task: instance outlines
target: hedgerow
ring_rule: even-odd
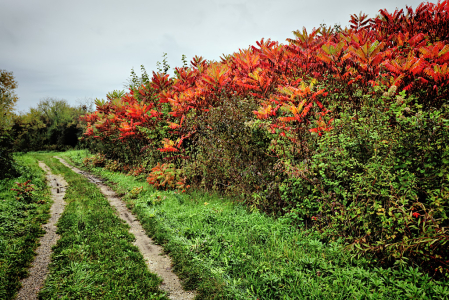
[[[328,27],[293,32],[295,37],[284,44],[262,39],[256,45],[222,57],[220,62],[207,60],[197,56],[192,59],[190,67],[175,68],[175,76],[170,77],[165,67],[150,78],[145,72],[140,83],[132,85],[128,93],[117,91],[108,94],[108,101],[96,100],[97,110],[83,117],[87,127],[84,135],[92,150],[98,151],[124,168],[140,168],[149,171],[158,164],[171,163],[186,176],[184,184],[241,196],[250,209],[276,215],[287,214],[297,226],[315,227],[322,232],[325,239],[343,238],[358,255],[368,255],[381,264],[417,265],[434,276],[448,276],[447,230],[448,186],[448,141],[449,25],[449,4],[448,0],[436,3],[423,3],[415,9],[397,10],[392,13],[382,9],[377,17],[369,19],[365,14],[351,15],[350,28]]]

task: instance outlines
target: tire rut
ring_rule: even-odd
[[[136,239],[134,243],[144,257],[149,270],[161,277],[163,281],[160,288],[169,293],[168,298],[174,300],[187,300],[194,299],[195,293],[191,291],[185,291],[182,287],[180,279],[177,276],[172,270],[172,265],[171,258],[163,253],[163,248],[160,246],[155,244],[153,240],[147,236],[143,228],[138,220],[128,209],[114,191],[102,182],[102,180],[88,173],[70,165],[63,159],[55,156],[60,162],[73,171],[84,176],[90,181],[98,186],[100,190],[106,197],[111,205],[116,208],[119,217],[125,221],[130,227],[129,232],[134,235]]]
[[[37,254],[29,270],[29,276],[21,280],[22,287],[20,289],[16,298],[18,300],[32,300],[37,299],[37,295],[39,291],[43,286],[48,272],[48,268],[52,251],[52,246],[56,245],[57,241],[60,237],[56,232],[57,229],[56,224],[64,210],[65,204],[64,200],[63,200],[67,183],[62,176],[52,174],[49,167],[39,160],[39,165],[46,173],[47,183],[51,188],[51,196],[54,202],[53,203],[50,210],[50,218],[48,223],[44,224],[45,234],[39,241],[40,245],[36,250]]]

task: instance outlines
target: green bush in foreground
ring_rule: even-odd
[[[291,203],[287,216],[301,226],[313,226],[332,239],[342,238],[360,255],[364,253],[384,265],[406,265],[417,267],[435,277],[449,276],[449,229],[449,143],[449,108],[446,104],[440,109],[423,111],[413,98],[406,98],[402,92],[387,110],[383,110],[385,97],[378,98],[379,106],[371,99],[357,110],[344,109],[334,121],[335,128],[316,140],[316,146],[310,158],[301,163],[291,164],[287,157],[283,165],[290,177],[279,185],[282,199]]]

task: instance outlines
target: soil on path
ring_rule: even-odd
[[[66,182],[62,176],[52,174],[49,167],[42,162],[39,162],[39,166],[48,174],[46,176],[48,184],[51,188],[51,194],[53,202],[50,211],[51,216],[47,224],[42,225],[46,232],[43,237],[40,238],[40,245],[36,251],[37,255],[35,258],[29,271],[29,277],[21,280],[22,288],[20,289],[16,299],[19,300],[32,300],[37,299],[37,294],[43,285],[48,272],[48,265],[50,261],[50,257],[52,252],[52,246],[56,245],[59,235],[55,233],[57,229],[56,224],[64,209],[65,203],[63,199],[65,194]]]
[[[130,227],[130,232],[135,236],[136,240],[134,243],[145,258],[147,266],[151,272],[155,273],[162,278],[163,281],[160,287],[163,290],[169,293],[168,298],[175,300],[193,299],[195,297],[195,293],[191,291],[184,291],[181,285],[181,281],[172,270],[172,263],[170,257],[163,254],[163,248],[160,246],[155,244],[151,238],[147,236],[142,226],[135,216],[130,212],[126,206],[111,188],[101,182],[102,180],[90,174],[68,164],[64,159],[58,157],[54,157],[60,160],[63,164],[71,169],[75,172],[84,176],[99,187],[101,191],[107,198],[110,204],[116,208],[119,217],[125,221]]]

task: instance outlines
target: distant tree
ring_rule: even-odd
[[[69,147],[75,147],[78,143],[78,139],[81,135],[83,131],[79,118],[82,115],[86,113],[88,109],[86,105],[81,105],[74,107],[68,104],[66,100],[51,98],[45,98],[38,103],[37,108],[31,108],[28,112],[15,117],[13,129],[15,140],[15,150],[20,151],[47,150],[64,150]]]
[[[0,128],[8,128],[11,124],[11,120],[13,112],[13,109],[18,99],[17,95],[14,92],[18,85],[14,77],[12,72],[9,72],[5,70],[0,70]]]
[[[0,179],[13,176],[17,173],[15,169],[12,156],[13,146],[13,140],[10,134],[10,131],[12,123],[13,111],[14,106],[18,99],[18,98],[14,91],[17,87],[17,83],[12,73],[5,70],[0,70],[0,171]]]

